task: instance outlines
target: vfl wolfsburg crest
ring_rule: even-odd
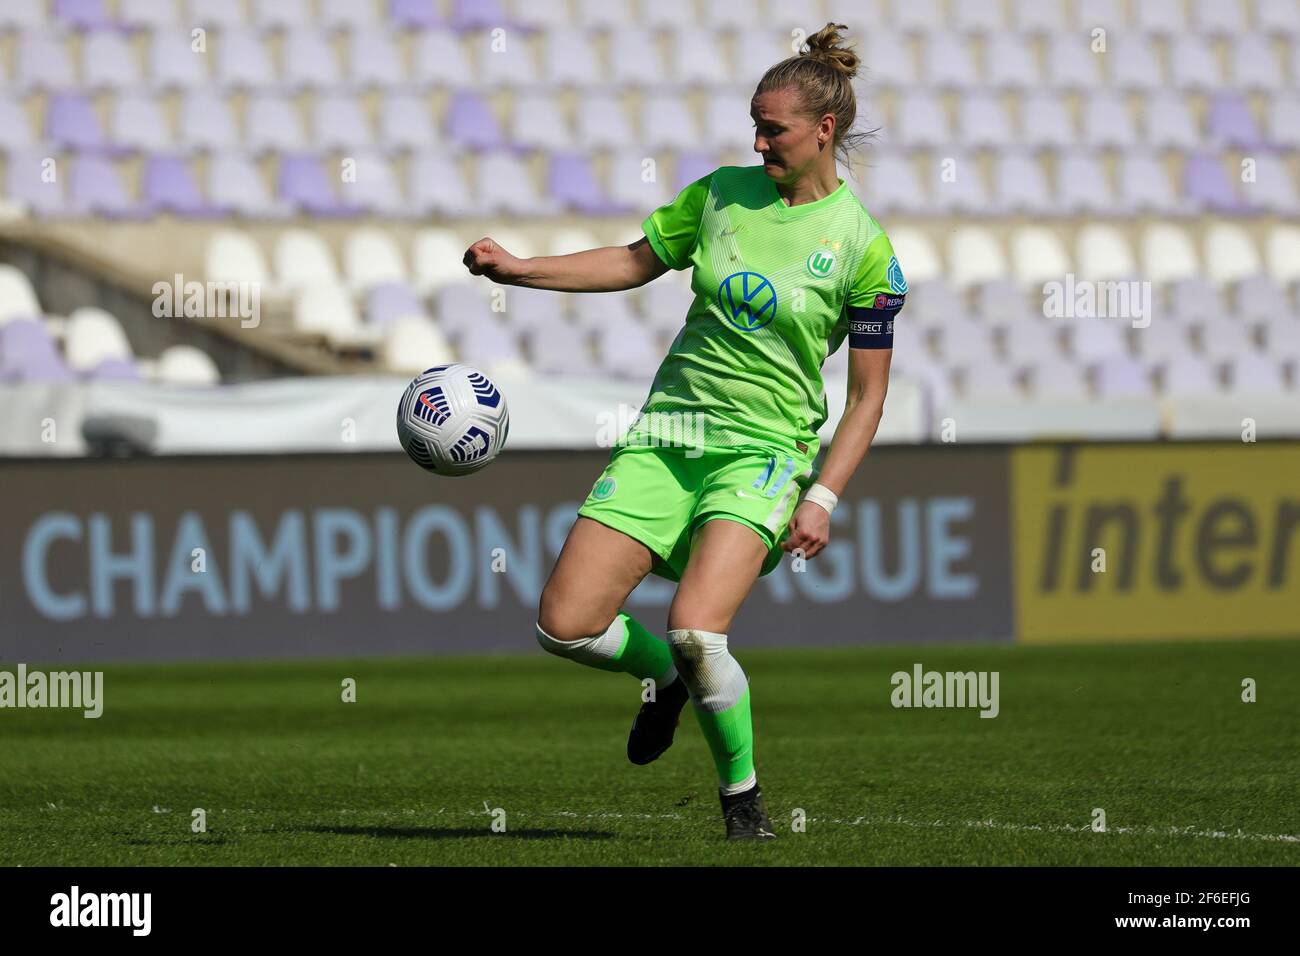
[[[891,291],[900,294],[906,294],[908,290],[908,286],[902,272],[896,256],[891,256],[888,267],[887,276]]]
[[[824,278],[830,275],[834,267],[836,258],[835,253],[831,251],[819,249],[810,254],[806,263],[809,273],[816,278]]]
[[[606,500],[613,496],[616,490],[616,482],[614,478],[606,476],[599,479],[593,488],[591,495],[595,500]]]
[[[719,307],[732,325],[741,331],[752,332],[762,328],[774,319],[777,308],[777,297],[772,283],[761,274],[752,272],[739,272],[726,277],[719,285],[717,296]]]

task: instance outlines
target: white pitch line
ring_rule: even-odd
[[[843,826],[900,826],[918,829],[986,829],[1015,832],[1087,833],[1092,831],[1090,824],[1027,824],[997,821],[992,819],[955,821],[910,819],[900,816],[876,817],[859,816],[852,819],[807,817],[805,822]],[[1104,832],[1130,835],[1249,840],[1282,843],[1300,843],[1300,835],[1256,833],[1241,831],[1209,830],[1192,825],[1163,827],[1149,826],[1108,826]],[[512,810],[507,809],[507,815],[519,817],[558,817],[593,820],[605,819],[680,820],[686,818],[680,813],[628,813],[613,811],[585,812],[571,811]],[[338,808],[335,812],[341,814],[359,814],[378,817],[444,815],[449,808],[443,807],[436,810],[417,808],[382,810],[367,808]],[[248,808],[232,810],[222,808],[208,813],[283,814],[282,810],[270,808]],[[450,812],[471,816],[491,816],[492,810],[475,809]],[[39,809],[44,811],[68,809],[51,803]],[[171,809],[155,807],[154,813],[171,813]],[[112,809],[101,807],[101,811]]]

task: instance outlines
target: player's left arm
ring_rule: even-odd
[[[892,348],[850,348],[849,375],[845,410],[835,430],[829,451],[817,482],[838,498],[866,455],[881,420],[887,388]],[[805,499],[797,508],[790,522],[791,533],[783,544],[784,551],[802,548],[805,557],[811,558],[825,548],[830,536],[830,512],[818,503]]]
[[[874,440],[883,412],[892,355],[894,319],[904,304],[907,285],[887,237],[881,234],[867,250],[850,290],[845,310],[848,325],[849,373],[845,410],[836,428],[827,457],[816,484],[809,489],[790,521],[790,533],[782,547],[787,551],[801,550],[805,557],[812,557],[824,549],[830,537],[830,515]]]

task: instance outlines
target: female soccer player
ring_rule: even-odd
[[[653,382],[641,414],[613,454],[582,507],[541,596],[535,636],[547,651],[598,669],[627,672],[657,688],[635,718],[627,745],[631,762],[648,764],[670,747],[684,702],[690,698],[717,768],[725,827],[730,839],[775,837],[756,781],[748,680],[727,646],[732,620],[758,577],[774,569],[784,550],[814,557],[827,545],[831,512],[875,435],[886,395],[894,318],[908,289],[887,236],[837,174],[835,156],[867,134],[851,132],[857,109],[851,81],[860,59],[840,42],[841,25],[830,23],[807,40],[807,50],[768,69],[750,101],[762,166],[718,168],[643,220],[644,237],[626,247],[605,247],[563,256],[517,259],[488,237],[473,244],[463,258],[470,272],[501,283],[568,292],[605,292],[640,287],[672,269],[692,269],[693,304]],[[820,368],[847,337],[850,349],[847,405],[816,483],[811,478],[827,409]],[[629,593],[651,572],[679,582],[668,616],[666,644],[621,609]]]

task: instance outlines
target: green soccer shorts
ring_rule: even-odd
[[[737,520],[753,528],[766,542],[770,551],[759,575],[766,575],[780,563],[783,543],[801,491],[811,484],[812,462],[804,455],[753,451],[691,450],[695,457],[686,454],[689,449],[627,444],[617,448],[577,514],[596,520],[645,544],[655,556],[652,573],[677,582],[686,568],[693,532],[703,524],[718,517]]]

